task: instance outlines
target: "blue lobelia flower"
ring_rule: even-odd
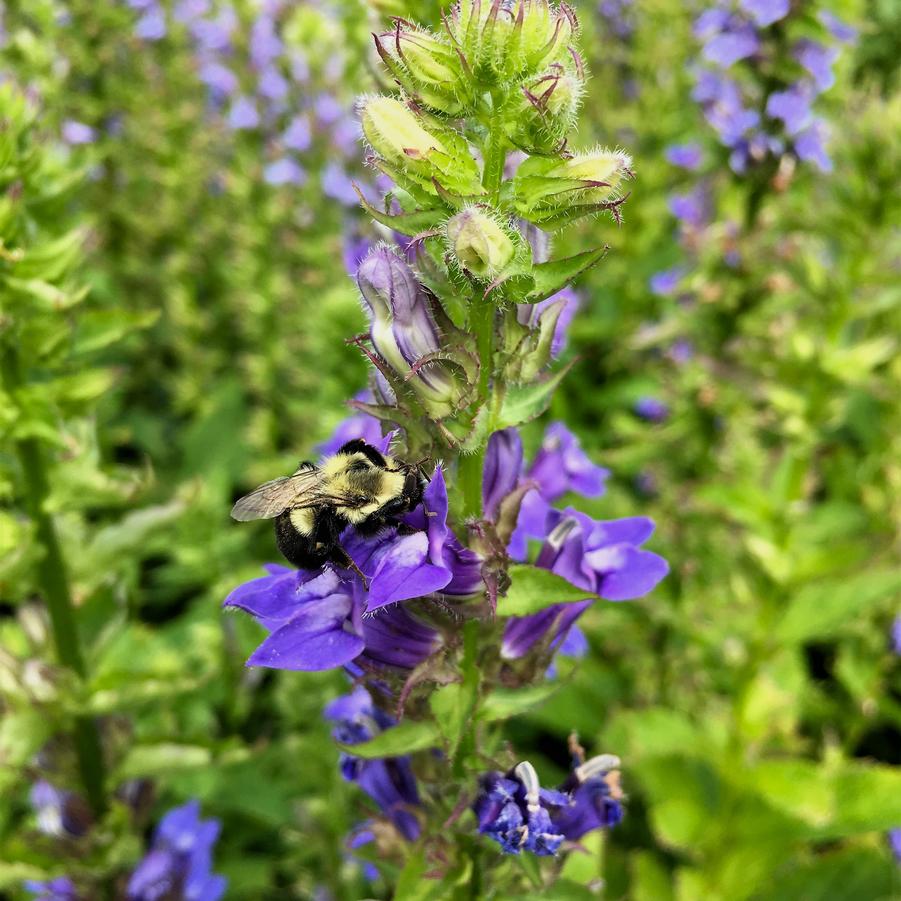
[[[687,170],[693,171],[699,168],[703,159],[703,152],[701,147],[698,143],[690,142],[692,143],[670,145],[665,150],[665,157],[667,161],[674,165]]]
[[[706,188],[703,184],[699,184],[687,192],[674,194],[669,197],[668,206],[673,216],[686,226],[691,228],[700,229],[706,226],[710,219],[710,206],[708,194]]]
[[[25,891],[33,893],[34,897],[31,901],[80,901],[81,897],[78,893],[73,882],[67,877],[59,877],[46,881],[27,880],[24,884]]]
[[[548,298],[535,304],[517,304],[516,308],[517,322],[532,329],[540,329],[543,316],[557,314],[557,309],[562,306],[557,318],[551,343],[551,357],[556,358],[562,353],[566,346],[569,328],[581,304],[581,297],[571,288],[567,287]]]
[[[548,807],[568,804],[569,799],[560,793],[541,789],[534,767],[527,761],[519,764],[506,775],[496,772],[485,774],[480,781],[480,792],[473,805],[480,833],[488,836],[499,844],[504,853],[513,854],[528,851],[540,856],[549,856],[556,853],[564,837],[552,823]]]
[[[815,119],[810,125],[795,136],[793,145],[795,153],[801,161],[814,163],[821,172],[832,172],[833,164],[825,148],[826,130],[825,123],[820,119]]]
[[[890,830],[889,837],[890,846],[897,862],[901,865],[901,828]]]
[[[760,50],[760,42],[756,31],[752,25],[735,17],[730,17],[724,21],[719,29],[712,30],[704,39],[702,55],[705,60],[723,69],[728,69],[737,62],[755,55]]]
[[[223,896],[227,885],[226,877],[212,873],[212,850],[220,832],[220,822],[214,819],[201,820],[199,801],[193,800],[180,807],[174,808],[166,814],[157,827],[150,850],[132,873],[127,886],[127,898],[131,901],[160,901],[171,898],[186,901],[216,901]]]
[[[540,493],[547,501],[553,502],[571,491],[586,497],[599,497],[604,493],[606,481],[610,474],[609,470],[596,464],[585,454],[577,437],[561,422],[553,422],[547,428],[539,450],[526,473],[526,477],[536,482]]]
[[[642,396],[634,403],[634,412],[641,418],[647,421],[657,423],[665,421],[669,416],[669,407],[657,398],[649,396]]]
[[[380,423],[376,418],[363,413],[358,413],[345,419],[339,424],[330,438],[316,447],[317,452],[324,456],[330,456],[336,453],[347,442],[356,439],[363,439],[367,444],[378,445],[383,437]],[[370,390],[364,390],[356,395],[355,400],[363,402],[370,402],[372,398]]]
[[[267,184],[278,187],[290,184],[301,186],[306,182],[307,174],[304,168],[295,160],[289,157],[282,157],[266,165],[263,172],[263,179]]]
[[[517,659],[527,655],[540,641],[549,641],[549,648],[556,653],[561,653],[565,656],[583,656],[586,649],[584,636],[574,623],[591,604],[591,600],[567,604],[554,605],[531,615],[520,617],[511,617],[506,624],[501,644],[501,658],[509,660]]]
[[[149,6],[137,22],[134,31],[135,36],[142,40],[155,41],[162,39],[167,33],[165,13],[162,8],[155,6]]]
[[[798,84],[781,91],[773,92],[768,99],[766,109],[767,116],[783,121],[786,132],[790,135],[796,134],[811,122],[812,118],[811,107],[812,95],[808,87],[803,84]]]
[[[83,123],[73,120],[67,120],[62,123],[61,130],[61,134],[64,141],[68,144],[74,146],[90,144],[96,139],[96,133],[94,129]]]
[[[254,129],[260,125],[260,117],[259,112],[253,100],[245,96],[239,96],[233,103],[228,114],[227,123],[231,129],[236,130]]]
[[[420,800],[409,756],[372,759],[359,758],[348,752],[343,752],[340,759],[340,768],[344,778],[359,785],[362,790],[372,798],[405,839],[416,841],[422,829],[413,810],[420,805]],[[362,687],[357,687],[349,695],[338,698],[326,707],[324,714],[327,719],[336,724],[332,734],[335,739],[343,745],[354,745],[370,740],[383,731],[396,725],[396,720],[375,706],[368,691]]]
[[[312,144],[312,130],[309,117],[302,114],[296,116],[289,122],[288,126],[282,136],[282,143],[289,149],[299,152],[303,152],[309,149]]]
[[[749,15],[756,26],[762,28],[766,27],[784,18],[790,12],[790,0],[740,0],[739,7]]]
[[[92,823],[92,817],[83,799],[72,792],[57,788],[47,781],[42,779],[35,782],[31,789],[29,799],[36,816],[39,830],[44,834],[56,837],[80,837],[86,835]]]
[[[850,43],[855,41],[858,35],[857,29],[844,22],[828,10],[822,10],[818,13],[818,17],[823,25],[827,28],[832,36],[843,43]]]
[[[901,655],[901,614],[895,618],[892,626],[891,635],[891,639],[892,649],[895,654]]]
[[[828,90],[835,83],[835,76],[831,68],[839,55],[839,50],[834,47],[829,47],[809,39],[803,39],[794,46],[794,55],[797,60],[811,75],[818,90],[822,92]]]
[[[652,293],[659,296],[666,296],[674,294],[677,290],[686,273],[685,267],[680,266],[676,266],[656,273],[649,279],[649,287]]]
[[[552,821],[555,828],[571,841],[576,841],[589,832],[599,828],[611,828],[623,820],[622,793],[619,780],[619,758],[605,753],[576,766],[566,781],[560,786],[559,791],[571,798],[570,803],[561,806],[552,812]]]

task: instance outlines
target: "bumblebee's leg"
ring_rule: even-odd
[[[330,562],[341,568],[350,570],[356,573],[360,578],[364,587],[368,592],[369,586],[369,582],[368,578],[362,571],[346,551],[338,544],[332,551],[329,557]]]

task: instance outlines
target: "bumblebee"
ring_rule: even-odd
[[[383,455],[372,445],[358,439],[346,443],[318,467],[307,461],[301,463],[294,474],[265,483],[235,503],[230,514],[237,521],[275,518],[276,544],[282,555],[295,566],[305,569],[318,569],[328,563],[353,570],[365,577],[340,544],[340,535],[347,526],[351,526],[361,535],[371,535],[398,523],[398,517],[414,509],[422,500],[427,480],[418,464],[408,464]]]

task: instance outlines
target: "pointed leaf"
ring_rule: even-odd
[[[582,601],[597,597],[593,592],[574,586],[564,578],[549,571],[529,564],[517,564],[510,567],[511,584],[506,594],[498,603],[498,616],[523,616],[535,613],[555,604]]]
[[[366,759],[401,756],[441,745],[440,733],[435,723],[426,721],[416,721],[406,720],[397,725],[385,730],[369,741],[353,745],[338,744],[345,753]]]

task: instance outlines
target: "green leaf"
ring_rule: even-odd
[[[503,399],[500,410],[493,425],[492,431],[520,425],[531,421],[544,413],[549,405],[553,395],[573,364],[572,362],[543,381],[521,386],[513,386],[508,388]]]
[[[142,778],[158,776],[181,770],[209,767],[212,761],[212,753],[209,748],[193,745],[182,745],[174,743],[161,743],[153,745],[136,745],[129,750],[117,769],[116,778],[121,781],[132,778]]]
[[[73,354],[85,354],[94,352],[114,344],[133,332],[152,326],[159,317],[159,311],[132,312],[123,310],[92,310],[83,312],[79,318],[74,338]]]
[[[555,604],[581,601],[597,597],[593,592],[578,588],[560,576],[549,571],[529,564],[517,564],[510,567],[511,584],[506,594],[498,603],[498,616],[522,616],[532,614]]]
[[[353,745],[338,745],[348,754],[366,759],[401,756],[417,751],[435,747],[441,744],[440,732],[435,722],[406,720],[393,727],[385,730],[369,741]]]
[[[607,253],[609,247],[603,246],[562,259],[552,260],[534,265],[531,272],[535,285],[534,290],[526,297],[524,302],[535,303],[552,296],[572,281],[579,275],[596,265]]]
[[[425,210],[420,209],[410,212],[391,214],[380,211],[366,200],[358,186],[354,183],[353,188],[357,193],[364,211],[376,221],[385,226],[408,236],[414,236],[433,229],[440,223],[448,217],[445,209]]]
[[[489,722],[508,719],[526,712],[543,703],[560,689],[561,683],[549,681],[541,684],[517,689],[499,689],[486,696],[481,705],[478,714],[480,719]]]
[[[776,630],[776,638],[781,641],[803,642],[816,638],[839,636],[848,622],[866,615],[901,590],[901,569],[888,569],[864,572],[844,579],[818,583],[801,588],[790,604]]]

